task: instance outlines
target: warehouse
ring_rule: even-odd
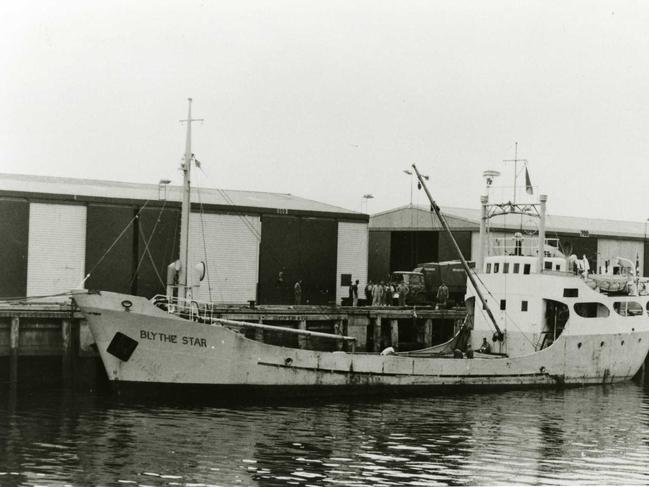
[[[372,215],[370,219],[369,254],[369,279],[375,280],[384,279],[387,274],[396,270],[411,270],[420,262],[453,260],[457,258],[449,239],[436,216],[428,208],[408,205]],[[638,262],[640,271],[643,276],[649,275],[649,268],[645,268],[644,263],[649,257],[649,247],[646,243],[647,237],[647,222],[634,222],[547,215],[546,226],[546,238],[558,239],[564,253],[587,257],[592,270],[602,267],[607,260],[623,257]],[[442,208],[443,213],[464,255],[469,259],[476,258],[479,240],[480,209]],[[533,235],[536,229],[536,220],[518,215],[510,215],[491,222],[490,239],[508,239],[516,232]]]
[[[0,247],[4,276],[0,283],[0,297],[47,296],[77,288],[97,289],[148,296],[165,292],[166,268],[178,255],[181,188],[164,183],[153,185],[66,178],[0,174]],[[287,194],[224,190],[193,187],[192,198],[190,263],[206,262],[206,276],[194,294],[197,299],[228,303],[290,304],[293,299],[293,283],[303,280],[303,301],[312,304],[330,304],[347,295],[349,279],[367,280],[368,216],[326,204]]]

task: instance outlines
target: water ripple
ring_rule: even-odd
[[[0,485],[123,485],[182,486],[369,485],[556,485],[649,484],[649,391],[632,382],[612,387],[454,395],[426,398],[387,399],[383,401],[323,402],[288,405],[226,407],[126,404],[110,396],[53,391],[23,395],[0,401]]]

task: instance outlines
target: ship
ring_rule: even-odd
[[[475,268],[470,268],[417,167],[413,165],[419,189],[423,188],[434,212],[456,250],[467,276],[466,319],[449,341],[423,349],[403,352],[393,347],[373,353],[356,350],[355,337],[223,319],[214,313],[215,305],[193,300],[193,274],[201,270],[188,261],[191,152],[191,98],[188,111],[185,156],[182,166],[184,178],[179,259],[168,267],[172,276],[165,295],[150,298],[103,291],[82,290],[73,292],[73,301],[86,318],[110,383],[119,391],[158,391],[199,389],[232,399],[247,393],[278,395],[364,395],[414,391],[432,394],[442,389],[512,387],[555,387],[613,383],[631,379],[641,367],[649,350],[649,296],[638,291],[640,286],[623,286],[612,293],[608,287],[600,287],[582,266],[575,266],[574,256],[564,256],[555,243],[545,237],[546,195],[540,195],[538,203],[489,204],[488,196],[483,196],[479,251]],[[489,219],[510,213],[538,217],[538,235],[531,237],[518,234],[490,245],[488,227]],[[339,346],[334,350],[319,350],[265,342],[249,330],[262,330],[335,341]],[[630,274],[627,281],[639,280]]]

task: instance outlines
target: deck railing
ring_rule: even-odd
[[[242,321],[228,320],[215,316],[215,306],[211,303],[175,297],[169,297],[165,295],[156,295],[150,300],[155,306],[166,311],[170,314],[176,315],[189,320],[210,324],[220,324],[229,328],[235,328],[240,330],[249,329],[254,329],[271,331],[279,333],[290,334],[341,341],[344,343],[349,342],[352,354],[355,350],[356,337],[347,336],[340,334],[335,334],[311,331],[303,329],[297,329],[259,323],[254,323]]]

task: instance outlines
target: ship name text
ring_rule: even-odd
[[[207,347],[206,339],[192,336],[180,336],[173,334],[169,334],[158,332],[154,332],[146,330],[140,330],[140,338],[153,341],[157,341],[174,344],[178,344],[201,347]]]

